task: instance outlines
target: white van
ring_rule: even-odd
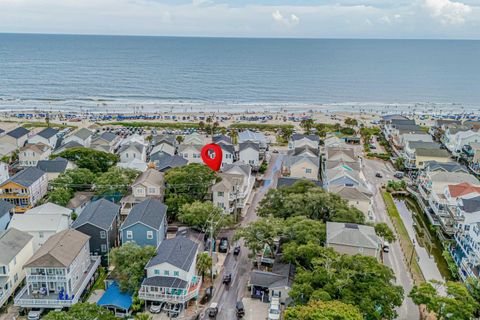
[[[384,241],[383,246],[383,252],[388,253],[390,248],[390,245],[388,241]]]

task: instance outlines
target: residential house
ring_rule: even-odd
[[[221,147],[222,151],[222,157],[221,168],[225,167],[226,165],[231,164],[235,161],[235,149],[233,145],[231,145],[224,143],[220,143],[219,146]]]
[[[408,134],[404,134],[399,137],[399,144],[401,147],[401,149],[404,149],[407,144],[414,141],[417,142],[431,143],[433,142],[433,138],[430,134],[424,133],[412,133],[414,134],[406,133]]]
[[[161,155],[158,153],[153,156],[150,157],[150,161],[155,164],[156,169],[161,172],[165,172],[173,168],[180,167],[184,166],[188,164],[188,160],[179,155],[175,155],[171,156],[167,154],[161,154]]]
[[[57,178],[61,174],[65,173],[69,169],[73,169],[77,166],[72,162],[71,162],[64,158],[58,157],[51,160],[39,160],[36,167],[46,173],[48,181],[51,181]]]
[[[94,194],[95,193],[87,191],[81,192],[83,191],[78,191],[76,192],[75,192],[74,196],[68,203],[66,207],[71,210],[78,216],[90,202]]]
[[[480,274],[480,195],[477,193],[468,197],[459,198],[456,206],[454,212],[456,224],[453,238],[454,242],[449,245],[449,250],[455,263],[458,268],[458,272],[462,280],[465,281],[469,278],[478,278]]]
[[[247,141],[239,144],[239,161],[243,162],[250,165],[254,170],[258,170],[260,166],[261,162],[260,161],[260,148],[259,144],[251,141]]]
[[[308,135],[304,134],[299,134],[297,133],[292,135],[288,143],[288,149],[292,150],[293,149],[304,147],[309,147],[313,149],[319,149],[319,136],[317,135],[312,134]]]
[[[132,142],[130,143],[122,144],[119,149],[118,153],[120,157],[120,162],[127,163],[128,163],[136,159],[143,161],[141,162],[146,162],[146,146],[143,144],[136,142]]]
[[[13,215],[9,228],[14,228],[29,233],[33,238],[34,251],[38,250],[50,237],[59,232],[66,230],[70,227],[72,210],[49,202],[48,202],[40,206],[31,209],[22,214],[17,214]]]
[[[8,178],[10,177],[9,172],[9,166],[7,163],[0,161],[0,184],[9,179]]]
[[[212,186],[213,202],[216,206],[222,208],[226,214],[234,213],[239,213],[244,206],[245,205],[244,200],[245,200],[242,188],[245,183],[243,175],[239,174],[220,173],[219,176],[222,180]]]
[[[35,135],[29,138],[28,140],[29,144],[44,144],[50,146],[52,149],[55,148],[58,140],[57,133],[58,135],[58,130],[49,127],[42,130]]]
[[[217,135],[212,137],[212,141],[213,143],[221,145],[222,144],[233,145],[233,141],[232,141],[231,137],[224,135]]]
[[[374,227],[350,223],[327,222],[326,227],[326,246],[332,248],[336,251],[342,254],[354,255],[359,254],[367,256],[371,256],[380,259],[380,254],[382,246],[382,242],[375,232]]]
[[[184,139],[182,144],[187,145],[195,145],[204,146],[207,142],[207,140],[205,136],[201,134],[197,133],[192,133],[187,135],[186,136],[185,134]]]
[[[332,185],[329,189],[329,191],[338,195],[343,199],[347,201],[350,205],[358,209],[363,212],[367,220],[368,221],[373,222],[375,219],[373,211],[373,195],[368,189],[361,185],[355,186],[336,185]]]
[[[319,177],[320,161],[319,157],[301,156],[285,156],[282,165],[282,173],[284,176],[288,176],[296,178],[303,178],[313,180],[318,180]]]
[[[72,228],[85,234],[90,237],[89,243],[91,255],[97,255],[102,257],[102,265],[107,267],[109,266],[108,257],[111,249],[118,244],[118,227],[120,206],[104,199],[101,199],[94,202],[90,202],[76,219],[72,225]]]
[[[178,155],[182,156],[184,159],[188,161],[188,163],[203,163],[203,161],[201,157],[201,151],[204,145],[203,145],[181,144],[178,148]]]
[[[79,143],[75,141],[70,141],[68,142],[63,144],[53,151],[54,154],[58,154],[64,151],[74,148],[85,147]]]
[[[121,199],[121,220],[123,221],[129,213],[132,207],[148,198],[156,199],[160,201],[163,201],[165,187],[164,184],[164,173],[157,170],[153,168],[151,168],[137,176],[136,180],[132,183],[132,193],[126,196]]]
[[[80,301],[82,301],[81,297],[87,286],[91,281],[100,263],[100,257],[90,256],[89,240],[89,236],[73,229],[69,229],[56,234],[49,238],[39,250],[25,263],[24,267],[26,274],[26,284],[16,296],[14,300],[14,305],[25,308],[36,308],[59,309],[66,307],[70,307]]]
[[[463,147],[463,156],[467,162],[468,163],[468,167],[476,174],[480,174],[480,143],[473,142]]]
[[[149,245],[156,248],[165,239],[167,227],[167,220],[166,216],[167,206],[155,199],[147,199],[135,205],[130,212],[120,228],[120,235],[121,243],[134,242],[140,246],[145,246]]]
[[[260,299],[265,302],[271,301],[273,297],[279,298],[280,301],[283,305],[289,301],[289,292],[292,286],[295,273],[294,265],[277,262],[274,262],[271,272],[267,271],[263,271],[256,269],[250,272],[250,277],[249,281],[250,289],[250,294],[252,298]]]
[[[11,220],[11,216],[13,213],[15,206],[11,203],[4,200],[0,200],[0,232],[1,232],[7,228]]]
[[[93,132],[85,128],[81,128],[68,136],[64,138],[63,142],[64,144],[68,144],[70,142],[75,142],[84,147],[90,147],[91,141],[92,143],[92,138],[94,134]]]
[[[24,264],[31,258],[34,252],[33,251],[32,236],[24,232],[14,229],[9,229],[5,231],[0,231],[0,308],[4,305],[17,288],[25,278],[25,273],[23,269]]]
[[[41,170],[34,167],[29,167],[13,175],[12,177],[0,184],[0,200],[3,199],[15,205],[15,213],[22,213],[31,208],[41,199],[46,195],[48,184],[47,174]]]
[[[90,148],[95,150],[113,153],[118,146],[120,138],[116,134],[109,132],[103,132],[103,133],[93,136],[91,141]]]
[[[241,144],[249,141],[258,144],[259,150],[262,154],[265,152],[268,146],[268,141],[264,134],[260,132],[256,132],[248,130],[246,130],[238,133],[238,143]]]
[[[165,153],[169,155],[174,155],[176,151],[176,142],[175,138],[171,139],[165,137],[160,139],[158,136],[155,140],[154,138],[155,143],[150,153],[151,156],[155,154],[160,152]]]
[[[321,146],[322,154],[325,154],[326,150],[326,148],[347,148],[347,145],[344,140],[341,139],[336,136],[332,136],[325,138],[323,142],[324,142],[322,148]]]
[[[291,186],[300,181],[306,181],[314,183],[317,187],[323,187],[322,181],[305,179],[300,178],[286,177],[279,177],[277,181],[277,188],[287,187]]]
[[[406,169],[423,169],[425,165],[425,162],[431,161],[444,162],[451,162],[450,158],[450,154],[445,150],[440,148],[439,144],[434,142],[416,141],[408,141],[403,151],[402,155],[405,161],[404,162]]]
[[[166,239],[158,246],[156,256],[151,259],[146,266],[146,276],[141,285],[138,295],[140,299],[150,302],[180,304],[183,310],[190,300],[198,298],[202,282],[202,278],[196,274],[196,262],[198,250],[198,244],[192,240],[178,236],[171,239]]]
[[[36,144],[32,144],[28,143],[23,147],[20,148],[18,156],[19,158],[19,165],[22,167],[36,167],[38,162],[39,161],[48,159],[52,152],[52,148],[48,145],[41,143]]]
[[[24,146],[28,139],[28,134],[31,132],[27,129],[22,127],[18,127],[8,132],[3,136],[0,139],[1,143],[0,144],[8,144],[13,146],[16,148],[14,149],[19,148]]]
[[[480,142],[480,132],[470,129],[465,126],[454,126],[447,128],[442,139],[445,146],[453,155],[458,156],[460,155],[465,145],[469,145],[471,143]]]
[[[159,135],[153,135],[153,138],[151,142],[152,146],[157,146],[163,144],[167,144],[174,147],[172,148],[175,150],[178,143],[178,142],[175,135],[173,134],[161,134]]]

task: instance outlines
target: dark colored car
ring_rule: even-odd
[[[219,252],[223,253],[227,253],[228,251],[228,238],[224,237],[223,236],[220,240],[219,248]]]
[[[206,288],[205,293],[201,300],[201,304],[205,304],[210,301],[213,296],[213,286],[209,286],[211,287]]]
[[[242,317],[245,315],[245,311],[244,306],[242,301],[237,301],[236,306],[236,311],[237,317],[241,318]]]
[[[232,275],[230,274],[228,274],[224,276],[223,279],[223,284],[228,285],[230,284],[232,279]]]
[[[380,178],[382,178],[383,177],[381,173],[379,172],[378,171],[375,175],[375,177]]]
[[[238,256],[240,252],[241,248],[238,244],[234,249],[233,254],[236,256]]]

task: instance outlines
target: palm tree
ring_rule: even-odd
[[[229,134],[230,138],[232,139],[232,143],[235,144],[237,144],[238,140],[238,131],[234,129],[232,129]]]
[[[212,262],[212,257],[206,252],[201,252],[203,253],[199,253],[197,257],[197,268],[198,272],[202,274],[202,277],[204,277],[205,272],[209,271],[211,269],[213,261]]]
[[[202,131],[205,129],[205,123],[202,121],[201,120],[198,124],[199,130]]]
[[[309,134],[311,130],[314,125],[314,123],[313,119],[305,119],[301,121],[300,126],[301,127],[303,128],[306,134]]]
[[[134,320],[152,320],[153,318],[153,317],[146,313],[139,313],[135,315]]]
[[[215,121],[212,125],[212,133],[211,133],[212,135],[215,134],[217,127],[218,129],[219,123],[220,122]]]

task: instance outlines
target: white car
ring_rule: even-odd
[[[383,246],[383,252],[388,253],[390,249],[390,245],[388,241],[384,241]]]
[[[280,304],[270,304],[269,309],[268,316],[268,320],[279,320],[281,316],[281,313]]]
[[[43,313],[44,309],[42,308],[32,308],[28,314],[28,320],[39,320],[42,313]]]
[[[152,305],[150,307],[149,311],[154,314],[156,314],[160,313],[163,307],[163,303],[152,303]]]

